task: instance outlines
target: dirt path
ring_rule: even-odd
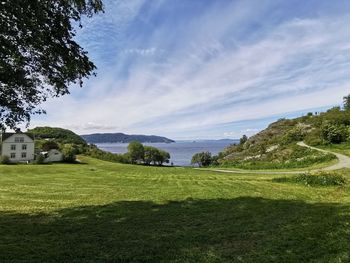
[[[321,170],[326,170],[330,171],[331,170],[335,170],[345,168],[350,168],[350,157],[347,156],[342,154],[337,153],[330,151],[325,150],[314,147],[308,145],[303,142],[298,142],[300,143],[296,143],[300,146],[305,147],[316,150],[321,152],[334,154],[338,159],[338,163],[335,164],[331,166],[320,169]]]
[[[270,171],[258,170],[260,171],[254,170],[232,170],[214,169],[200,168],[196,168],[194,169],[202,170],[220,172],[226,173],[247,174],[299,174],[304,172],[313,171],[330,171],[345,168],[350,168],[350,157],[346,156],[345,155],[321,149],[314,147],[308,145],[303,142],[296,143],[300,146],[305,147],[316,150],[321,152],[334,154],[338,159],[338,163],[335,164],[324,168],[315,169],[311,170],[287,171]]]

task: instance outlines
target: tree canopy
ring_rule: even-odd
[[[68,143],[85,145],[86,143],[81,137],[70,130],[56,127],[36,127],[33,129],[29,129],[28,132],[34,135],[37,140],[40,139],[51,139],[57,141],[55,142],[64,143]]]
[[[29,122],[31,114],[38,114],[46,112],[38,106],[49,97],[58,97],[69,93],[69,85],[74,83],[83,84],[83,79],[92,75],[96,67],[89,59],[86,52],[74,39],[76,32],[72,24],[81,25],[82,16],[90,17],[94,14],[103,11],[102,0],[1,0],[0,5],[0,128],[6,126],[14,129],[18,123]]]
[[[197,153],[193,155],[191,160],[191,164],[196,164],[200,167],[205,166],[203,167],[209,166],[212,162],[212,157],[211,153],[207,151],[208,152],[203,152]]]
[[[346,111],[350,111],[350,94],[348,95],[343,97],[343,106]]]
[[[131,141],[133,142],[130,142],[127,148],[128,150],[129,156],[130,154],[130,159],[131,163],[143,162],[144,160],[144,147],[140,142],[136,141]]]

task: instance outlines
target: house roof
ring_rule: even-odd
[[[18,134],[23,134],[29,137],[33,140],[34,140],[34,135],[30,133],[14,133],[6,132],[4,133],[0,133],[0,142],[2,142],[13,135]]]

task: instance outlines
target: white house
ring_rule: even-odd
[[[63,159],[63,155],[59,150],[55,149],[52,149],[46,152],[41,152],[41,154],[45,157],[44,162],[45,163],[57,162],[61,162]]]
[[[0,133],[0,156],[8,156],[11,162],[25,162],[34,160],[34,139],[33,135],[26,133]]]

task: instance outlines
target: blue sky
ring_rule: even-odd
[[[267,126],[270,122],[280,118],[298,116],[310,111],[319,111],[341,103],[342,97],[350,92],[350,1],[294,0],[245,0],[239,1],[217,0],[105,0],[105,13],[83,21],[84,29],[78,29],[77,40],[87,51],[98,68],[96,77],[85,81],[83,88],[72,87],[70,95],[57,99],[48,100],[43,106],[47,111],[47,115],[34,117],[31,126],[46,125],[65,127],[81,134],[96,132],[122,132],[136,134],[154,134],[167,136],[176,139],[198,139],[237,138],[244,134],[251,135]]]

